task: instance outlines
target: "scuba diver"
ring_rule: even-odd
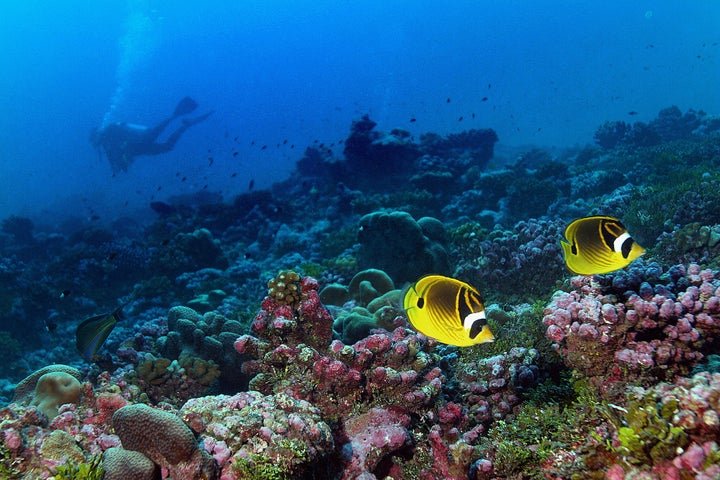
[[[211,111],[198,117],[190,119],[183,119],[182,124],[163,142],[157,142],[158,137],[171,122],[177,118],[192,113],[199,105],[189,97],[185,97],[177,105],[172,115],[155,126],[151,127],[123,122],[113,123],[101,128],[96,128],[91,132],[90,141],[97,150],[101,159],[103,149],[114,173],[127,170],[137,155],[156,155],[171,151],[184,132],[191,126],[203,121],[214,112]]]

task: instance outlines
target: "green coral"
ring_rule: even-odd
[[[325,269],[322,265],[315,263],[311,262],[307,262],[301,264],[297,266],[297,270],[301,271],[303,274],[303,276],[308,276],[317,279],[322,275]]]
[[[625,425],[617,428],[617,438],[619,445],[614,449],[630,463],[635,464],[642,464],[655,463],[674,458],[677,454],[678,449],[684,449],[690,441],[686,432],[680,427],[673,425],[671,421],[678,405],[677,400],[672,400],[658,406],[654,393],[647,393],[644,395],[631,398],[626,407],[627,412],[624,419]]]
[[[13,479],[20,478],[20,471],[16,468],[19,464],[21,460],[19,457],[14,457],[4,442],[0,442],[0,478],[9,480]]]
[[[54,480],[102,480],[104,475],[104,471],[101,465],[102,461],[101,456],[94,456],[87,462],[76,463],[72,462],[57,466],[56,471],[53,472]]]
[[[298,465],[306,462],[309,458],[309,453],[306,445],[297,439],[284,439],[277,443],[275,450],[279,458],[271,457],[255,453],[252,453],[246,458],[237,457],[233,464],[234,468],[238,474],[239,478],[250,478],[256,480],[289,480],[292,476],[293,465]]]
[[[556,403],[536,404],[531,402],[524,406],[513,420],[497,421],[491,428],[485,441],[484,447],[494,449],[495,453],[494,469],[496,475],[502,478],[521,478],[531,480],[545,479],[542,463],[559,449],[566,448],[583,438],[579,428],[581,412],[573,406],[564,407]]]

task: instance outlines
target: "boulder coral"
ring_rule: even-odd
[[[211,479],[216,478],[216,465],[214,460],[203,450],[199,448],[193,432],[177,415],[143,404],[133,404],[121,408],[114,413],[112,422],[114,428],[122,443],[124,449],[140,452],[157,464],[168,470],[171,476],[177,480],[199,478]],[[148,432],[159,432],[156,434],[148,434]]]
[[[38,379],[32,401],[31,400],[30,405],[35,406],[51,421],[58,415],[58,408],[64,404],[75,404],[79,402],[81,396],[82,388],[80,382],[73,376],[65,372],[51,372],[45,374]]]
[[[242,389],[246,384],[246,379],[236,374],[240,369],[242,358],[238,357],[233,348],[233,344],[237,336],[245,332],[246,328],[239,321],[229,319],[216,312],[208,312],[202,315],[187,306],[177,306],[171,308],[168,313],[168,330],[167,334],[159,338],[157,344],[161,354],[171,360],[178,360],[182,357],[195,358],[214,362],[219,368],[219,381],[222,389]]]
[[[400,211],[389,212],[377,211],[361,217],[359,224],[358,239],[360,243],[360,249],[358,253],[358,266],[362,269],[375,268],[383,270],[398,284],[405,282],[413,282],[430,273],[449,275],[450,271],[449,257],[446,249],[447,241],[447,234],[443,225],[439,220],[429,217],[424,217],[416,221],[410,214]]]
[[[81,383],[82,373],[74,367],[60,364],[55,364],[44,367],[34,372],[17,384],[13,401],[20,403],[27,403],[38,408],[50,422],[58,413],[58,408],[62,405],[68,403],[76,404],[80,401],[81,393]]]
[[[112,447],[104,452],[103,458],[104,480],[160,480],[160,469],[154,462],[141,453],[116,447]]]

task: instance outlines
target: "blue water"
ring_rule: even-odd
[[[47,222],[74,215],[106,219],[123,215],[152,217],[148,202],[181,192],[220,191],[227,200],[247,189],[251,178],[259,188],[286,177],[306,147],[317,140],[328,145],[346,137],[352,120],[368,112],[382,130],[404,128],[416,135],[430,130],[443,134],[471,128],[495,128],[503,145],[565,146],[592,143],[592,132],[605,120],[648,121],[669,104],[720,113],[720,33],[720,6],[714,1],[579,1],[346,1],[76,1],[53,2],[17,0],[3,3],[0,29],[0,219],[14,213]],[[168,115],[185,94],[200,102],[198,112],[215,111],[207,121],[188,130],[171,154],[139,158],[128,172],[115,175],[87,141],[90,130],[104,122],[123,121],[150,125]]]

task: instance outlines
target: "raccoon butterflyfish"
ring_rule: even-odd
[[[457,279],[436,275],[430,275],[422,278],[408,288],[403,295],[403,306],[413,327],[421,333],[444,343],[462,347],[494,341],[494,337],[487,324],[483,302],[480,293],[472,286]]]
[[[85,320],[78,325],[76,331],[76,345],[79,352],[86,361],[91,361],[97,352],[104,343],[114,328],[117,322],[123,318],[122,313],[124,305],[119,307],[111,313],[94,316]]]
[[[623,224],[616,218],[605,216],[591,216],[578,219],[569,224],[565,231],[566,240],[561,241],[567,267],[574,273],[582,275],[604,274],[624,268],[644,253],[645,249],[634,241]]]

